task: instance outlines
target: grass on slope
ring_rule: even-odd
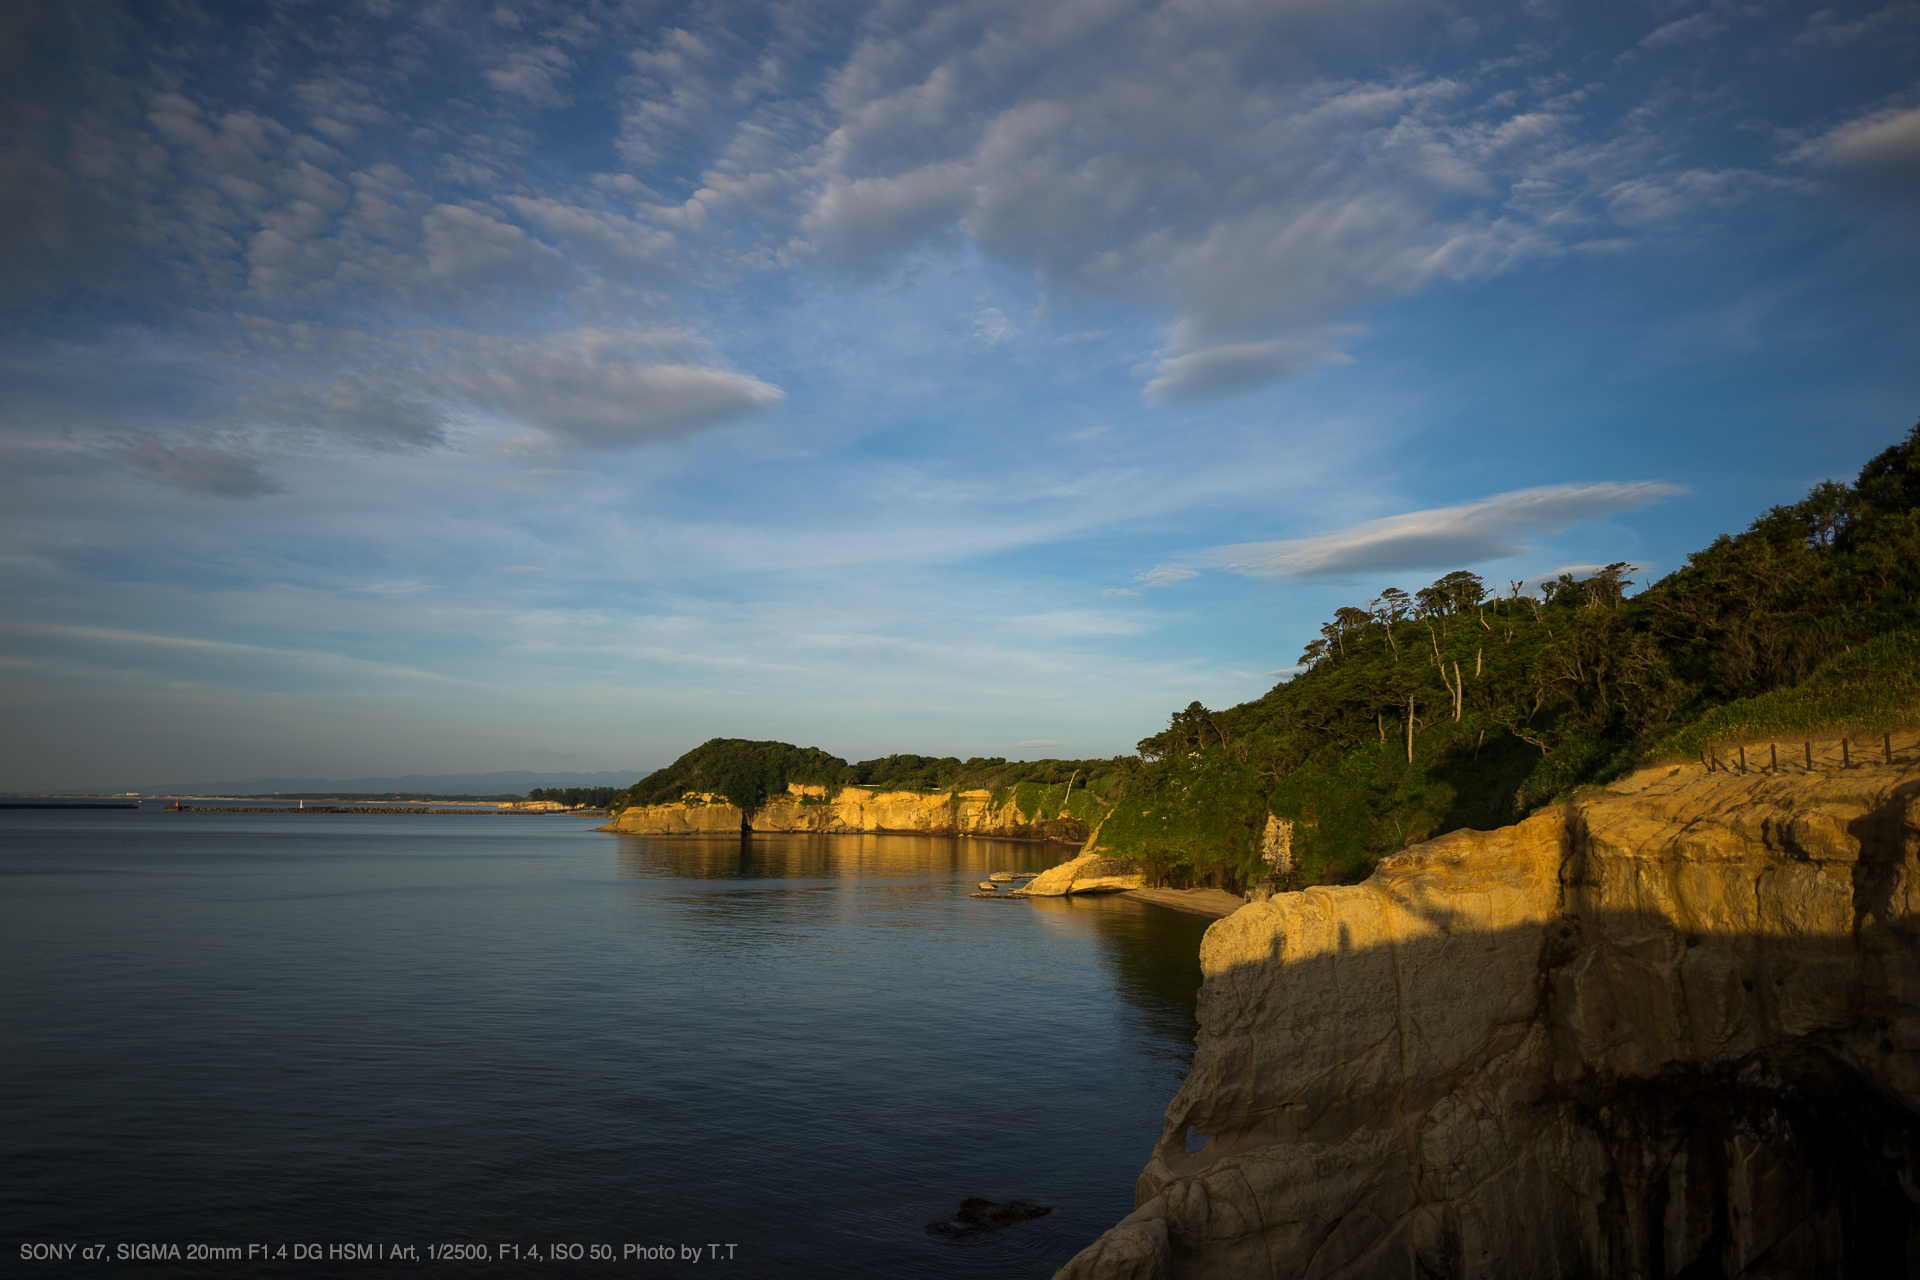
[[[1695,757],[1714,744],[1774,736],[1805,736],[1842,727],[1878,732],[1920,723],[1920,632],[1905,630],[1881,636],[1830,660],[1797,686],[1723,704],[1654,746],[1644,757],[1648,761]]]

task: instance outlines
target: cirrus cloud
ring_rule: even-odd
[[[1590,519],[1638,508],[1688,491],[1668,482],[1637,482],[1547,486],[1509,492],[1462,505],[1418,511],[1360,523],[1314,537],[1218,547],[1191,558],[1190,563],[1252,576],[1304,579],[1339,578],[1362,573],[1449,569],[1525,553],[1527,539],[1559,532]]]

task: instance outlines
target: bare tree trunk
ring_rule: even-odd
[[[1409,698],[1407,721],[1407,738],[1406,747],[1408,764],[1412,764],[1413,758],[1414,724],[1414,697],[1410,693]]]

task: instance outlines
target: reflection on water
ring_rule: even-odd
[[[1033,899],[1031,905],[1044,926],[1094,933],[1103,958],[1114,971],[1116,993],[1131,1004],[1143,1018],[1141,1030],[1156,1039],[1190,1043],[1197,1032],[1197,995],[1202,976],[1199,960],[1200,939],[1213,921],[1114,896],[1093,896]]]
[[[980,922],[979,912],[1025,912],[1031,918],[1021,924],[1081,944],[1091,941],[1113,972],[1115,991],[1140,1014],[1139,1032],[1157,1039],[1190,1043],[1196,1032],[1199,939],[1211,922],[1110,894],[1031,899],[998,905],[967,897],[991,871],[1038,872],[1053,867],[1078,852],[1073,846],[962,837],[753,833],[742,837],[620,837],[618,874],[629,879],[761,882],[718,893],[708,885],[682,899],[688,917],[717,929],[688,936],[689,949],[756,949],[793,945],[828,917],[845,924],[857,916],[875,930],[937,931],[953,925],[955,910],[963,927]]]
[[[756,833],[739,837],[652,837],[623,835],[619,839],[620,875],[635,878],[793,879],[855,877],[923,877],[965,872],[977,881],[990,871],[1041,871],[1072,857],[1074,846],[948,836],[840,835]]]
[[[1191,1059],[1197,944],[1208,921],[1116,899],[981,901],[968,896],[990,870],[1044,870],[1072,852],[1064,846],[939,837],[756,835],[746,838],[619,839],[578,825],[468,817],[178,815],[132,812],[0,816],[0,969],[8,1068],[0,1080],[0,1219],[8,1257],[21,1240],[736,1242],[730,1277],[1044,1277],[1131,1208],[1132,1186]],[[963,1246],[930,1239],[923,1229],[973,1195],[1055,1204],[1056,1212]],[[489,1276],[553,1275],[549,1268],[494,1264]],[[209,1274],[155,1263],[143,1275]]]

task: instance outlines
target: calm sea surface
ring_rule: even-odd
[[[1053,866],[1064,847],[947,838],[759,836],[744,840],[614,838],[573,817],[168,814],[0,811],[0,1056],[1,1271],[9,1275],[722,1274],[738,1277],[1043,1277],[1131,1209],[1131,1188],[1190,1060],[1202,920],[1114,899],[991,903],[965,896],[987,872]],[[957,1243],[924,1230],[974,1195],[1052,1203],[1054,1214]],[[179,1262],[80,1261],[79,1250],[175,1244]],[[413,1246],[420,1262],[345,1262],[338,1245]],[[186,1260],[194,1248],[287,1250],[286,1261]],[[429,1262],[430,1245],[485,1245],[492,1262]],[[24,1261],[21,1245],[76,1245],[74,1262]],[[580,1246],[582,1261],[554,1261],[554,1245]]]

